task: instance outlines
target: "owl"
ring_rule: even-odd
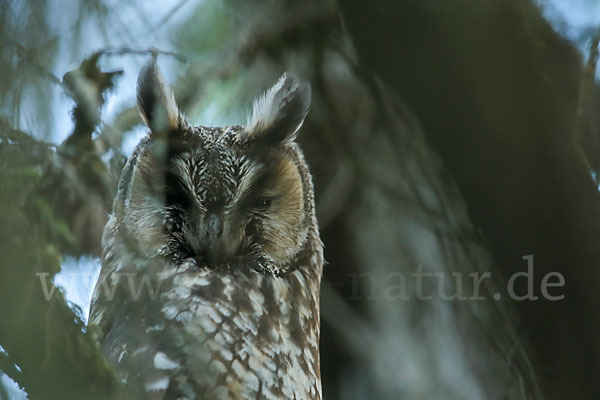
[[[255,100],[246,124],[221,127],[191,126],[178,108],[173,93],[163,79],[155,63],[151,61],[139,74],[137,91],[138,109],[150,131],[130,156],[122,172],[112,212],[103,232],[102,270],[93,295],[88,329],[134,399],[321,399],[319,359],[319,295],[324,253],[316,222],[312,180],[302,153],[295,140],[312,102],[310,85],[286,73],[276,84]]]

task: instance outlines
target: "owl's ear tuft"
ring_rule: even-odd
[[[177,130],[183,127],[185,121],[181,115],[172,90],[165,82],[154,59],[144,66],[138,78],[137,85],[137,101],[140,114],[146,125],[150,128],[152,132],[163,132]]]
[[[309,83],[301,81],[293,74],[284,73],[277,83],[254,101],[252,112],[247,121],[243,134],[245,139],[249,141],[257,140],[263,142],[274,144],[293,141],[296,137],[310,108],[311,100],[311,88]]]

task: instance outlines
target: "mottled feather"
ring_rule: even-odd
[[[104,230],[102,272],[93,296],[89,327],[109,361],[114,365],[134,397],[153,399],[321,399],[319,360],[319,295],[323,258],[315,214],[312,181],[301,151],[294,139],[308,111],[311,86],[286,73],[271,90],[257,100],[246,125],[219,128],[191,127],[179,111],[172,92],[153,63],[143,70],[138,81],[138,100],[140,111],[151,131],[135,150],[124,168],[113,212]]]

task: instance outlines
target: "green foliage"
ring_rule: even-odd
[[[84,327],[81,321],[67,305],[61,292],[55,290],[50,299],[46,299],[42,288],[44,284],[53,291],[52,278],[59,271],[65,245],[72,245],[75,240],[71,229],[63,219],[57,216],[54,208],[41,190],[44,179],[52,179],[47,175],[48,159],[56,155],[44,144],[30,141],[26,143],[16,142],[7,138],[23,135],[3,127],[0,131],[0,169],[1,195],[0,219],[2,226],[0,233],[0,318],[0,342],[8,354],[5,364],[11,366],[17,364],[19,368],[2,369],[26,389],[31,399],[105,398],[116,391],[117,385],[110,369],[103,360],[96,345],[83,333]],[[69,386],[55,384],[57,382],[71,382]]]
[[[91,146],[91,134],[99,119],[75,126],[84,127],[74,131],[80,139],[70,141],[60,148],[44,143],[19,130],[11,128],[8,122],[0,120],[0,305],[0,343],[7,352],[3,357],[3,371],[8,374],[26,390],[31,399],[98,399],[118,397],[119,385],[97,346],[85,332],[83,322],[66,304],[63,294],[53,286],[52,279],[60,270],[63,255],[71,253],[80,254],[88,245],[84,239],[90,235],[98,242],[102,224],[85,225],[86,232],[78,232],[77,218],[99,212],[104,216],[105,206],[95,207],[98,203],[109,203],[112,193],[102,184],[106,170]],[[98,82],[100,94],[110,87],[104,79],[91,79],[91,83]],[[86,119],[87,115],[83,112],[74,114],[76,119]],[[86,191],[92,186],[96,186],[95,191]],[[102,78],[107,74],[96,74]]]

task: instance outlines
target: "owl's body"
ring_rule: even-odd
[[[191,127],[179,113],[170,90],[163,82],[153,64],[143,71],[137,84],[139,108],[151,131],[135,150],[123,171],[113,212],[105,229],[102,273],[92,300],[90,324],[106,356],[117,368],[122,378],[141,398],[174,399],[321,399],[319,363],[319,292],[323,261],[322,248],[315,217],[311,178],[300,150],[293,141],[310,105],[310,88],[287,74],[256,103],[247,125],[221,128]]]

